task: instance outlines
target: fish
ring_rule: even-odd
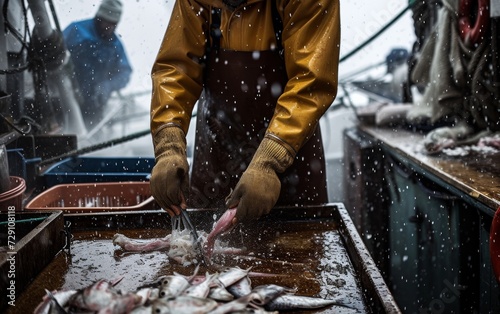
[[[133,293],[123,294],[114,288],[110,282],[102,279],[85,288],[78,293],[74,295],[68,303],[71,303],[71,306],[83,310],[106,313],[106,311],[110,313],[125,313],[130,311],[141,302],[141,297]]]
[[[140,304],[143,298],[143,294],[129,293],[124,294],[114,288],[124,277],[108,281],[106,280],[100,280],[85,288],[77,290],[66,290],[50,292],[46,290],[47,294],[42,303],[34,310],[34,314],[58,314],[80,312],[119,313],[127,313]]]
[[[51,300],[51,303],[55,312],[55,313],[62,314],[67,314],[66,310],[64,309],[55,297],[50,291],[46,290],[45,290],[47,294]]]
[[[68,312],[64,308],[68,302],[78,291],[76,290],[59,291],[55,291],[51,292],[45,289],[46,295],[43,300],[35,309],[33,313],[36,314],[63,314]]]
[[[171,235],[170,234],[163,238],[157,239],[153,241],[145,241],[147,240],[140,241],[135,239],[131,239],[126,236],[122,234],[117,233],[113,237],[112,241],[114,245],[120,246],[124,251],[133,252],[143,252],[158,251],[165,250],[170,248]]]
[[[271,311],[285,311],[297,309],[315,309],[322,308],[328,306],[335,305],[348,308],[352,308],[344,304],[338,302],[340,301],[304,296],[299,296],[291,294],[282,294],[264,305],[264,309]]]
[[[251,282],[247,275],[250,269],[246,270],[243,270],[239,268],[232,268],[226,272],[228,278],[232,279],[225,282],[228,284],[228,291],[230,291],[238,298],[235,300],[221,305],[209,313],[212,314],[222,314],[236,312],[242,312],[246,310],[249,305],[253,308],[258,308],[266,304],[280,295],[286,293],[292,293],[296,290],[289,288],[272,284],[270,285],[264,285],[258,286],[253,289],[251,287]],[[244,277],[240,278],[241,273],[247,274]],[[235,281],[234,280],[239,278],[239,280]]]
[[[155,300],[159,298],[160,292],[159,288],[139,288],[135,293],[141,298],[140,305],[145,305],[146,303],[150,303]]]
[[[295,293],[297,290],[290,288],[281,286],[273,284],[263,285],[255,287],[248,295],[251,299],[250,302],[258,306],[263,306],[282,295],[285,294]]]
[[[211,311],[210,310],[209,314],[223,314],[236,312],[238,313],[243,311],[247,309],[249,303],[249,299],[245,296],[243,297],[242,297],[227,303],[221,304]]]
[[[268,303],[272,300],[285,293],[290,293],[295,291],[289,288],[271,284],[272,285],[264,285],[258,286],[251,290],[250,293],[244,295],[233,301],[224,304],[219,306],[215,309],[208,314],[222,314],[245,311],[249,307],[254,309],[259,308]]]
[[[246,311],[249,308],[254,309],[258,309],[273,300],[279,296],[284,293],[290,293],[294,291],[293,289],[271,284],[272,285],[266,285],[258,286],[251,290],[250,293],[244,295],[235,300],[225,304],[219,306],[209,314],[221,314]]]
[[[237,282],[243,278],[247,276],[250,271],[251,268],[246,269],[242,269],[238,267],[232,267],[225,270],[217,276],[217,280],[223,287],[228,287]]]
[[[185,277],[176,275],[168,275],[170,276],[165,276],[162,282],[162,286],[160,289],[160,293],[159,295],[162,299],[175,297],[179,296],[183,292],[190,286],[190,283]]]
[[[159,299],[154,302],[152,306],[152,312],[150,313],[161,314],[203,314],[207,313],[217,307],[217,302],[213,300],[204,298],[200,298],[189,296],[179,296],[173,299],[163,300]]]
[[[218,301],[226,302],[231,301],[234,299],[234,295],[229,292],[225,287],[221,286],[217,286],[211,288],[208,295],[208,298]]]
[[[98,311],[104,308],[109,305],[114,298],[118,297],[118,293],[112,289],[112,285],[107,281],[102,279],[96,282],[90,286],[84,289],[79,293],[75,295],[71,301],[72,305],[81,309],[92,311]]]
[[[250,293],[252,289],[251,284],[251,279],[247,276],[242,278],[231,286],[227,287],[227,289],[234,297],[239,298]]]
[[[214,252],[215,241],[217,237],[227,232],[228,232],[234,228],[233,220],[236,216],[237,208],[233,208],[225,211],[225,212],[219,219],[215,224],[211,231],[208,235],[204,247],[205,254],[209,260]]]
[[[155,280],[153,281],[137,287],[137,291],[138,290],[145,288],[160,288],[164,287],[169,284],[169,276],[164,275],[159,277]],[[174,275],[177,276],[183,277],[189,283],[193,284],[193,282],[197,277],[198,272],[200,269],[199,265],[197,265],[192,275],[190,276],[185,276],[174,272]]]
[[[218,275],[219,274],[209,274],[208,271],[206,275],[204,281],[198,284],[194,285],[192,285],[186,289],[183,293],[183,295],[184,295],[201,298],[206,298],[209,294],[211,286]]]

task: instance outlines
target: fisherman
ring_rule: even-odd
[[[125,87],[129,82],[132,70],[123,45],[115,32],[122,14],[122,4],[120,0],[103,0],[98,9],[94,18],[71,23],[63,32],[65,43],[70,54],[74,69],[73,78],[77,83],[80,91],[80,106],[87,127],[95,126],[102,118],[104,110],[112,93]]]
[[[337,91],[340,33],[339,0],[304,1],[272,0],[177,0],[161,46],[152,69],[151,129],[156,159],[151,178],[151,191],[157,202],[172,215],[179,215],[184,208],[238,208],[233,223],[256,219],[268,213],[275,205],[292,206],[316,205],[328,203],[324,154],[318,121],[334,100]],[[186,136],[194,107],[198,100],[194,154],[190,172],[186,151]]]

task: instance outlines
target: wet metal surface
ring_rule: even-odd
[[[444,154],[432,155],[428,155],[421,153],[419,145],[423,139],[423,135],[417,133],[400,130],[395,130],[387,128],[364,127],[361,129],[384,143],[383,144],[393,149],[404,157],[414,161],[427,171],[447,183],[457,188],[491,208],[494,212],[500,204],[500,162],[500,152],[470,152],[465,156],[451,156]]]
[[[251,278],[253,286],[270,283],[296,288],[298,295],[340,299],[358,311],[333,306],[314,311],[303,311],[303,313],[366,313],[367,309],[362,294],[359,281],[347,253],[337,227],[332,220],[326,221],[313,221],[275,222],[257,224],[250,230],[233,230],[230,237],[224,237],[229,246],[248,248],[246,254],[238,256],[215,256],[215,262],[219,265],[200,269],[199,273],[216,272],[220,266],[238,266],[242,268],[252,267],[252,271],[277,274],[271,277],[257,276]],[[176,272],[187,275],[193,274],[194,266],[184,267],[168,259],[166,252],[134,253],[126,253],[113,246],[112,239],[117,230],[83,231],[75,232],[70,255],[61,252],[54,260],[34,281],[17,301],[16,309],[26,313],[32,312],[45,294],[44,290],[73,289],[83,288],[100,279],[115,279],[123,276],[123,280],[116,287],[126,291],[134,290],[142,284],[153,281],[160,276]],[[161,229],[128,229],[119,231],[132,238],[156,238],[163,237],[170,231]]]

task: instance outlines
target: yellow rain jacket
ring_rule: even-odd
[[[232,11],[227,8],[221,0],[176,0],[168,27],[152,70],[153,90],[151,108],[151,129],[153,136],[166,124],[176,124],[187,134],[193,108],[201,93],[203,85],[203,67],[201,61],[205,53],[207,41],[211,41],[210,34],[211,14],[212,8],[222,8],[220,29],[222,33],[220,44],[221,49],[241,51],[262,51],[276,47],[276,40],[272,18],[271,0],[251,0]],[[300,149],[314,131],[321,117],[333,102],[337,92],[338,65],[340,42],[340,9],[338,0],[301,1],[297,0],[276,0],[283,27],[282,39],[286,69],[289,80],[276,104],[276,110],[267,131],[282,140],[293,155]]]

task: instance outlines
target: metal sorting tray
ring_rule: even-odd
[[[2,296],[0,306],[0,310],[10,307],[7,302],[14,300],[17,308],[17,301],[23,291],[38,274],[43,270],[45,266],[52,262],[54,258],[61,250],[65,244],[64,227],[64,220],[62,211],[48,212],[14,212],[14,215],[3,210],[0,214],[0,249],[0,288],[2,292],[8,294],[9,297]],[[15,298],[9,298],[12,292]],[[11,248],[12,241],[16,244]]]
[[[275,208],[268,217],[248,226],[243,226],[222,237],[229,247],[246,247],[247,251],[244,255],[214,256],[216,264],[225,266],[252,267],[252,271],[280,275],[269,277],[251,277],[253,286],[270,283],[297,288],[297,295],[340,299],[358,311],[334,306],[313,311],[309,310],[302,313],[401,313],[382,277],[359,236],[343,204],[334,203],[317,207]],[[126,253],[113,246],[111,238],[118,232],[133,238],[160,238],[170,233],[170,218],[166,212],[159,211],[68,214],[64,218],[70,221],[73,237],[70,254],[62,251],[24,292],[15,308],[30,313],[42,300],[46,290],[75,289],[85,287],[100,279],[114,279],[124,277],[117,287],[126,291],[133,291],[142,284],[153,281],[160,276],[176,272],[187,275],[194,273],[194,266],[185,267],[168,260],[166,252]],[[200,229],[208,231],[221,212],[210,210],[190,210],[190,216]],[[198,273],[217,272],[217,268],[203,266]]]

